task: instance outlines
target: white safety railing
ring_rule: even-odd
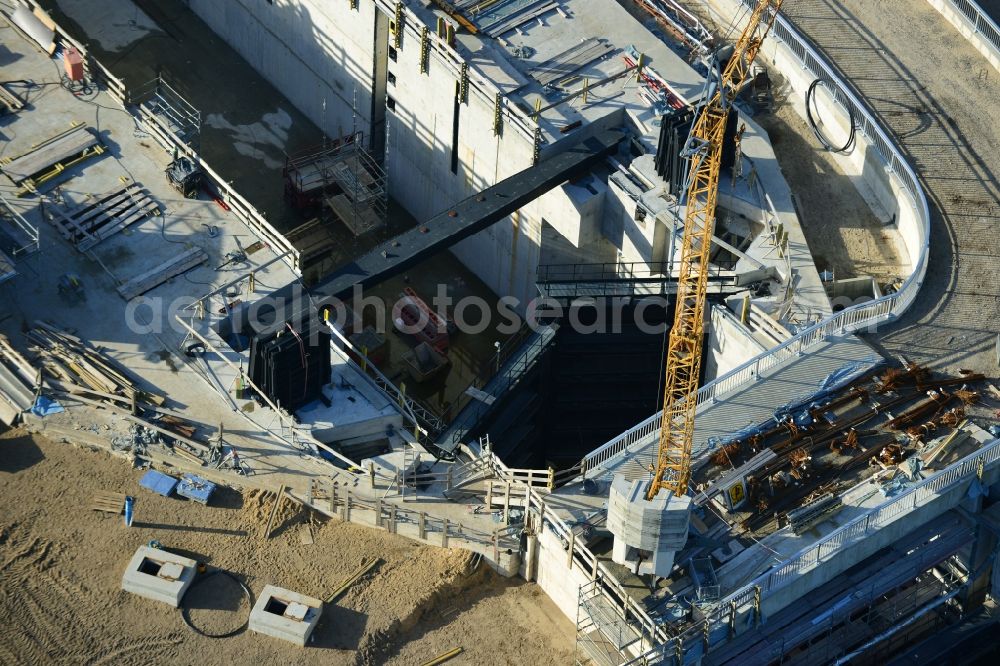
[[[1000,28],[994,20],[975,2],[971,0],[943,0],[968,20],[975,33],[982,35],[994,53],[1000,58]]]
[[[801,36],[783,16],[779,15],[773,29],[773,38],[781,41],[797,58],[803,67],[815,77],[827,80],[834,99],[845,108],[852,111],[858,133],[864,136],[884,162],[887,173],[896,176],[910,195],[919,223],[920,249],[914,270],[898,290],[881,298],[844,309],[801,331],[797,335],[703,386],[696,397],[699,406],[709,403],[755,380],[763,374],[832,336],[842,335],[896,319],[908,309],[922,286],[927,269],[930,215],[925,194],[913,169],[873,115],[842,79],[838,71],[830,64]],[[634,445],[645,440],[660,429],[662,412],[658,412],[590,453],[583,459],[582,468],[584,475],[593,475],[598,469],[624,454]],[[750,9],[756,5],[756,0],[738,0]],[[692,455],[700,454],[707,447],[703,446]]]
[[[733,613],[746,612],[748,607],[763,600],[819,564],[828,560],[844,548],[851,546],[899,519],[899,517],[984,473],[985,469],[1000,459],[1000,439],[989,444],[882,504],[867,514],[861,515],[805,548],[718,602],[702,621],[690,626],[675,639],[656,646],[641,656],[648,658],[659,655],[675,655],[677,639],[682,646],[701,644],[705,635],[714,635],[717,629],[730,626],[734,623]],[[646,663],[641,657],[629,663]]]
[[[166,150],[189,156],[202,170],[218,194],[219,201],[256,235],[267,243],[296,274],[300,274],[299,251],[265,219],[263,215],[205,162],[200,155],[178,137],[170,127],[143,105],[130,105],[131,97],[123,81],[116,77],[87,50],[83,44],[73,38],[59,24],[54,24],[59,42],[75,47],[82,55],[87,76],[102,85],[106,93],[134,117],[136,124],[147,132]],[[19,4],[32,10],[41,9],[36,0],[14,0]]]

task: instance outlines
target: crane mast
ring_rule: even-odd
[[[714,227],[724,134],[732,102],[749,76],[753,61],[775,20],[783,0],[760,0],[735,46],[733,55],[720,74],[717,69],[710,75],[702,105],[693,125],[685,150],[690,163],[675,314],[667,345],[662,422],[654,476],[648,488],[646,499],[653,500],[661,489],[668,489],[678,496],[686,494],[689,482],[698,384],[702,358],[702,343],[707,286],[709,253]]]

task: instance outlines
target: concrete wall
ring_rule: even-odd
[[[550,528],[546,527],[539,535],[539,548],[536,572],[536,582],[564,614],[567,618],[575,622],[577,618],[579,601],[579,588],[590,581],[579,568],[568,569],[568,555],[561,540]]]
[[[1000,70],[1000,48],[992,44],[961,12],[957,11],[951,0],[928,0],[929,4],[940,12],[996,69]]]
[[[601,234],[608,188],[607,183],[593,176],[589,176],[574,183],[566,183],[554,190],[540,201],[539,214],[576,247],[585,246],[597,240]]]
[[[647,214],[641,222],[636,220],[637,210],[640,204],[612,179],[608,184],[602,227],[602,233],[619,249],[621,261],[625,263],[641,262],[650,263],[664,260],[664,240],[666,236],[666,224],[651,214]]]
[[[331,137],[344,134],[353,128],[374,134],[374,147],[378,150],[382,115],[386,123],[386,165],[389,193],[419,220],[428,219],[464,198],[534,164],[534,140],[529,131],[506,123],[499,136],[494,131],[495,90],[478,76],[470,76],[469,91],[456,107],[456,88],[460,79],[461,56],[430,33],[432,44],[427,71],[421,74],[421,43],[416,29],[419,20],[408,11],[400,48],[390,49],[386,41],[388,19],[372,0],[358,0],[355,10],[347,0],[332,2],[315,0],[191,0],[192,9]],[[603,191],[587,196],[563,187],[544,196],[488,230],[457,245],[452,251],[498,294],[517,296],[523,303],[534,296],[543,217],[577,244],[594,239],[603,209]],[[387,94],[392,108],[385,110],[383,97]],[[549,146],[547,152],[558,152],[559,146]],[[581,229],[581,214],[587,222]]]
[[[370,0],[359,2],[357,10],[351,10],[349,1],[333,2],[313,0],[211,0],[188,0],[191,9],[311,120],[331,137],[343,136],[355,129],[369,133],[371,119],[376,7]]]
[[[808,571],[801,573],[789,584],[765,597],[761,605],[765,615],[772,614],[859,562],[869,557],[877,551],[894,543],[917,528],[958,505],[967,494],[970,481],[959,484],[924,504],[901,514],[893,521],[852,544],[840,549]],[[987,478],[991,481],[997,477],[997,469],[993,468]]]
[[[711,381],[766,351],[765,347],[752,337],[751,333],[723,306],[714,306],[711,310],[711,325],[709,329],[708,353],[705,359],[705,382]]]
[[[389,73],[396,78],[386,91],[396,107],[387,113],[387,150],[386,163],[390,193],[419,220],[428,219],[461,200],[531,166],[533,162],[534,143],[519,132],[507,127],[498,137],[493,131],[494,104],[470,89],[466,102],[456,99],[459,78],[448,64],[432,52],[427,73],[420,73],[420,43],[406,35],[394,61],[389,63]],[[454,247],[453,252],[497,293],[526,300],[533,295],[541,238],[541,217],[538,200],[501,222]],[[557,190],[544,197],[549,200],[559,199]],[[454,136],[457,111],[457,144]]]

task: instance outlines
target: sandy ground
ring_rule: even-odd
[[[882,346],[883,351],[942,369],[969,368],[994,374],[997,366],[996,343],[1000,327],[1000,280],[997,276],[997,258],[1000,254],[1000,130],[995,111],[1000,108],[1000,75],[929,3],[908,0],[800,0],[786,3],[786,14],[835,60],[898,139],[914,165],[926,191],[931,211],[930,257],[926,278],[915,305],[896,323],[869,338]]]
[[[837,279],[872,275],[882,286],[891,283],[909,270],[897,249],[897,233],[882,223],[834,160],[834,156],[823,149],[807,124],[778,92],[774,112],[757,115],[755,119],[768,133],[782,172],[792,191],[801,225],[818,271],[832,271]]]
[[[0,440],[0,664],[227,664],[232,663],[419,664],[458,646],[465,652],[449,664],[569,663],[572,659],[574,633],[572,625],[537,586],[500,578],[483,563],[477,567],[468,551],[423,546],[388,533],[336,521],[309,517],[288,501],[279,513],[271,540],[262,539],[274,496],[220,488],[209,507],[181,499],[161,497],[137,486],[143,472],[108,454],[46,441],[9,430]],[[185,626],[179,610],[120,591],[121,574],[135,549],[154,538],[167,548],[237,575],[256,593],[268,582],[324,599],[366,559],[377,556],[384,562],[332,605],[327,605],[309,647],[303,649],[249,631],[224,640],[201,637]],[[193,622],[214,634],[241,626],[250,608],[235,583],[216,575],[187,593]],[[127,529],[120,517],[90,510],[92,496],[103,489],[137,496],[135,524]],[[310,521],[315,543],[305,546],[300,538]]]

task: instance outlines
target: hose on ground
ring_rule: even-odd
[[[805,97],[805,104],[808,123],[820,143],[828,150],[835,153],[846,154],[852,151],[856,140],[856,117],[853,107],[846,105],[849,117],[850,127],[850,133],[846,143],[840,148],[835,147],[819,128],[813,112],[813,98],[817,87],[821,84],[828,83],[830,79],[818,78],[810,84]]]
[[[194,625],[189,616],[189,610],[187,606],[181,605],[182,617],[186,625],[198,634],[208,638],[219,639],[233,637],[245,631],[249,623],[249,615],[241,626],[233,630],[219,634],[213,634],[205,631]],[[192,583],[188,591],[192,588],[216,575],[220,574],[229,578],[238,584],[242,590],[250,608],[253,608],[254,601],[253,594],[247,586],[235,576],[227,571],[219,570],[215,570],[197,577]]]

